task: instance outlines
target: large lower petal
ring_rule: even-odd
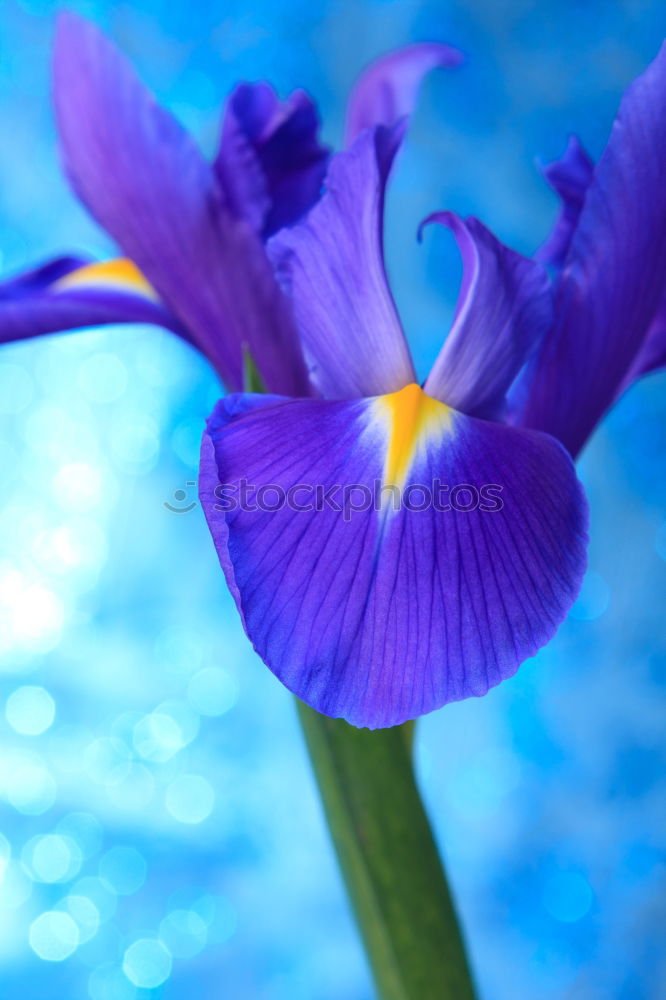
[[[441,43],[415,43],[392,52],[374,61],[361,75],[350,96],[347,109],[346,139],[347,145],[351,144],[364,129],[380,124],[390,126],[412,113],[416,104],[419,89],[424,77],[432,70],[439,67],[455,67],[462,62],[462,54],[457,50]]]
[[[299,395],[308,393],[307,377],[293,323],[260,241],[250,224],[231,210],[214,169],[206,163],[193,141],[172,116],[158,106],[120,53],[91,25],[70,14],[60,19],[55,58],[55,102],[66,170],[81,200],[135,263],[219,371],[227,386],[241,387],[243,351],[249,349],[265,383],[278,391]]]
[[[507,676],[551,638],[576,596],[585,565],[586,505],[570,459],[560,444],[545,435],[469,418],[426,396],[413,384],[396,393],[367,400],[335,401],[231,397],[221,402],[209,422],[202,452],[201,498],[221,561],[253,644],[268,666],[293,692],[322,713],[372,728],[392,726],[469,695],[481,695]],[[396,489],[401,489],[402,506],[396,510]],[[434,502],[423,504],[428,489]]]
[[[231,95],[225,110],[220,147],[214,166],[236,212],[245,216],[264,238],[299,220],[319,198],[331,151],[319,141],[319,119],[314,102],[302,91],[297,91],[281,102],[270,85],[264,82],[255,84],[241,83]]]
[[[61,257],[0,284],[0,343],[22,340],[44,334],[115,323],[149,323],[162,326],[189,340],[187,333],[164,305],[131,262],[123,259],[104,262],[90,262],[81,258]]]
[[[464,220],[449,212],[439,212],[425,221],[449,225],[457,239],[463,261],[463,278],[453,326],[424,385],[428,393],[467,414],[486,418],[500,415],[504,409],[506,393],[521,369],[538,347],[552,320],[552,298],[548,276],[541,265],[524,257],[502,244],[475,217]]]
[[[339,398],[379,394],[399,387],[415,378],[410,355],[387,283],[383,257],[383,219],[384,191],[390,169],[404,132],[404,124],[388,129],[382,126],[364,132],[350,150],[333,157],[324,194],[303,223],[281,232],[268,243],[279,279],[292,302],[312,381],[324,397]]]
[[[573,455],[577,454],[626,381],[652,325],[666,285],[666,46],[655,60],[626,91],[607,146],[595,170],[564,265],[555,300],[556,320],[529,375],[527,402],[519,417],[522,424],[546,431],[558,437]]]

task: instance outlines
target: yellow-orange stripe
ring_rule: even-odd
[[[431,436],[438,436],[451,430],[453,415],[451,408],[427,395],[417,384],[411,383],[399,391],[379,397],[378,403],[381,413],[388,422],[389,438],[383,477],[384,485],[402,487],[406,481],[410,468],[420,446],[424,445]]]
[[[95,288],[115,288],[121,290],[129,290],[153,300],[158,300],[157,294],[134,263],[129,258],[118,258],[107,261],[97,262],[84,266],[73,271],[58,280],[52,286],[54,290],[61,290],[86,287]]]

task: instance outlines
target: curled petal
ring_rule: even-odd
[[[228,101],[223,122],[221,144],[214,166],[235,212],[247,218],[255,230],[265,238],[300,219],[319,198],[331,151],[319,141],[319,119],[314,102],[302,91],[297,91],[281,102],[268,83],[249,84],[243,83],[234,90]]]
[[[104,262],[90,262],[82,258],[61,257],[0,284],[0,344],[46,334],[106,324],[127,323],[149,323],[163,326],[189,341],[185,331],[130,261],[123,259]]]
[[[521,424],[551,433],[563,442],[573,456],[578,453],[631,374],[662,301],[666,277],[666,45],[648,69],[631,84],[624,96],[605,151],[595,169],[556,291],[554,322],[527,377],[526,401],[518,417]]]
[[[55,56],[55,104],[66,170],[79,197],[135,264],[231,387],[241,387],[243,350],[249,349],[267,385],[298,395],[308,392],[307,376],[291,317],[273,275],[260,240],[245,219],[233,215],[213,169],[202,157],[194,142],[170,114],[158,106],[123,57],[94,26],[69,13],[60,17]]]
[[[438,222],[451,228],[459,245],[463,261],[463,278],[453,326],[424,385],[428,393],[469,415],[490,418],[499,416],[503,411],[506,393],[522,367],[539,345],[553,318],[549,278],[541,265],[520,255],[502,244],[475,218],[463,220],[448,211],[430,216],[424,224]]]
[[[561,445],[545,435],[467,417],[426,396],[415,384],[393,394],[373,399],[338,401],[231,397],[221,402],[210,419],[202,453],[201,499],[219,555],[251,640],[266,664],[288,688],[321,713],[372,728],[388,727],[419,716],[453,700],[486,693],[551,638],[577,594],[585,564],[586,504],[570,460]],[[423,504],[424,488],[430,489],[430,503]]]
[[[333,157],[322,198],[302,223],[282,231],[269,242],[268,248],[282,286],[291,299],[312,382],[323,396],[337,398],[371,395],[396,389],[415,378],[410,355],[387,283],[383,257],[383,217],[384,191],[390,169],[404,132],[403,123],[391,129],[380,127],[364,132],[350,149]]]
[[[351,94],[347,109],[346,144],[350,145],[364,129],[377,125],[391,126],[413,112],[423,78],[432,70],[438,67],[454,67],[460,64],[463,58],[461,53],[452,47],[437,43],[415,43],[392,52],[376,60],[366,69],[357,82]]]

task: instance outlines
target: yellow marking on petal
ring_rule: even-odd
[[[62,290],[82,288],[109,288],[121,291],[129,291],[155,301],[159,301],[157,294],[133,262],[126,258],[119,258],[106,261],[93,263],[74,270],[57,281],[51,286],[55,290]]]
[[[378,403],[382,413],[388,421],[389,439],[384,471],[384,485],[403,488],[412,463],[420,446],[424,445],[432,437],[436,437],[451,430],[453,415],[451,408],[427,395],[417,384],[411,383],[399,391],[379,397]]]

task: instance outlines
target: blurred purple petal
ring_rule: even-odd
[[[403,124],[391,129],[381,127],[365,132],[349,150],[334,156],[327,178],[325,193],[303,223],[282,231],[268,243],[280,282],[293,300],[293,307],[312,381],[324,397],[339,398],[379,394],[401,387],[415,379],[410,355],[387,283],[383,257],[383,219],[384,191],[390,168],[404,132]]]
[[[249,637],[268,666],[290,690],[322,713],[370,728],[392,726],[469,695],[480,695],[507,676],[551,638],[576,597],[585,566],[586,504],[570,459],[558,443],[544,435],[465,417],[431,399],[413,384],[391,397],[349,401],[273,400],[268,406],[232,397],[219,403],[209,423],[202,467],[202,501],[221,561],[230,574]],[[503,509],[418,509],[422,494],[415,495],[413,509],[362,509],[364,489],[371,494],[390,474],[396,437],[411,455],[401,474],[401,484],[464,483],[480,491],[485,484],[500,484]],[[341,510],[321,504],[313,511],[317,486],[333,488],[332,499]],[[244,502],[224,511],[219,508],[236,498],[241,480],[251,485]],[[260,504],[258,488],[274,483]],[[214,495],[215,474],[219,483],[231,488]],[[345,503],[342,486],[357,484]],[[292,489],[291,502],[278,503],[281,495]]]
[[[461,53],[452,47],[437,43],[416,43],[399,49],[376,60],[362,73],[353,90],[347,107],[346,145],[350,145],[364,129],[377,125],[391,126],[414,110],[422,80],[433,69],[439,67],[454,67],[460,64],[463,58]]]
[[[564,266],[555,301],[556,318],[531,373],[527,403],[519,418],[521,423],[556,435],[575,456],[621,389],[638,356],[660,304],[666,281],[666,46],[654,61],[627,89],[606,148],[595,170]]]
[[[221,142],[215,166],[233,210],[248,219],[255,230],[266,238],[280,229],[299,220],[319,198],[330,155],[329,149],[321,144],[318,137],[320,123],[315,105],[303,91],[295,91],[286,101],[280,101],[269,83],[240,84],[230,96],[224,115]]]
[[[648,333],[635,361],[636,377],[660,370],[666,366],[666,301],[662,301],[659,309],[649,329]]]
[[[189,341],[188,336],[179,323],[165,307],[129,261],[121,260],[97,263],[74,257],[61,257],[0,284],[0,343],[21,340],[44,334],[115,323],[152,323],[167,328]]]
[[[542,266],[504,246],[476,218],[462,220],[449,211],[431,215],[424,224],[437,222],[452,228],[463,258],[463,278],[453,326],[425,383],[425,391],[468,415],[490,418],[501,416],[507,391],[524,364],[538,347],[552,320],[552,298],[548,276]]]
[[[60,18],[55,61],[55,101],[66,169],[76,191],[91,212],[141,270],[230,387],[241,387],[243,348],[248,347],[266,384],[284,392],[306,393],[309,388],[293,324],[260,241],[245,220],[236,218],[227,206],[213,169],[205,162],[194,143],[173,117],[157,105],[125,59],[93,26],[68,13]]]
[[[647,374],[658,371],[666,367],[666,298],[661,303],[656,315],[651,324],[645,339],[639,351],[618,392],[618,398],[637,379]]]
[[[541,167],[544,177],[561,199],[561,207],[558,217],[548,238],[534,256],[544,264],[560,268],[565,259],[582,210],[586,193],[594,175],[594,164],[577,137],[572,134],[563,155],[558,159]]]

